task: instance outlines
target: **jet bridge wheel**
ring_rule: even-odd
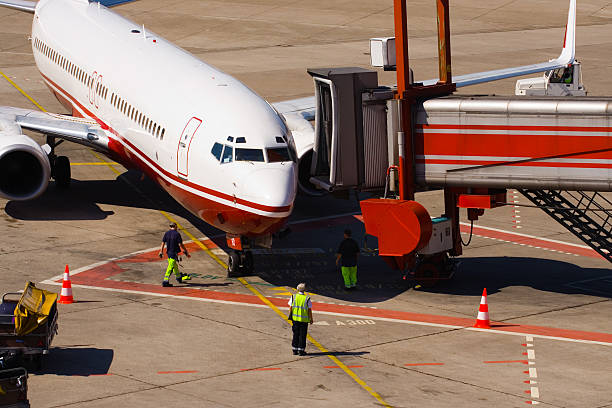
[[[69,158],[65,156],[59,156],[54,160],[53,167],[53,177],[55,180],[58,188],[65,189],[69,187],[71,179],[71,171]]]

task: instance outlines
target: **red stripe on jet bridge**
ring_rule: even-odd
[[[135,151],[144,158],[145,164],[151,168],[156,170],[181,185],[195,189],[199,191],[219,198],[255,209],[268,212],[286,212],[290,210],[292,206],[285,206],[279,207],[269,206],[252,202],[223,193],[182,179],[167,171],[156,163],[135,146],[83,105],[75,98],[43,73],[39,71],[42,76],[46,80],[68,97],[77,105],[99,124],[104,129],[109,131],[120,139],[120,141]]]
[[[542,167],[557,168],[561,167],[566,168],[595,168],[612,169],[612,164],[596,163],[579,163],[557,162],[532,161],[515,163],[507,161],[496,161],[474,160],[462,160],[440,159],[416,159],[414,162],[424,164],[444,164],[460,166],[465,165],[502,165],[509,166],[532,167]]]
[[[557,126],[551,125],[529,126],[525,126],[519,125],[515,126],[511,125],[486,125],[454,124],[417,124],[416,128],[420,130],[425,129],[465,129],[480,130],[521,131],[564,132],[612,132],[612,127],[600,127],[578,126]]]
[[[115,267],[107,267],[107,276],[104,278],[104,265],[94,268],[90,271],[84,271],[70,277],[73,285],[83,285],[103,288],[134,291],[139,292],[197,299],[206,299],[254,305],[265,305],[258,296],[247,294],[239,294],[208,290],[192,289],[188,287],[173,287],[167,288],[157,285],[105,279],[118,273]],[[413,322],[435,325],[442,325],[468,328],[473,326],[475,319],[415,313],[409,312],[379,309],[373,309],[366,307],[313,302],[313,311],[318,312],[329,312],[334,314],[367,317],[392,319],[400,321]],[[591,332],[527,325],[492,322],[489,330],[538,335],[571,339],[602,342],[612,344],[612,334],[608,333]],[[286,299],[274,298],[267,298],[271,303],[278,307],[283,308],[287,306]]]
[[[541,248],[573,254],[583,256],[603,259],[602,256],[592,249],[586,248],[564,243],[554,242],[544,239],[533,237],[529,237],[513,233],[474,226],[473,231],[474,235],[520,244],[522,244],[537,248]],[[470,226],[461,224],[460,226],[461,232],[470,233]]]

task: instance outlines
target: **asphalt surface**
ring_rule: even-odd
[[[30,373],[28,394],[33,407],[188,406],[208,407],[349,406],[521,407],[535,402],[550,407],[612,407],[610,362],[612,358],[612,272],[608,262],[578,246],[582,244],[537,208],[505,207],[484,213],[452,280],[432,288],[418,288],[365,249],[360,259],[358,291],[345,292],[333,256],[345,228],[350,227],[361,245],[365,239],[357,199],[299,197],[291,221],[292,233],[275,243],[274,250],[255,253],[256,274],[239,279],[227,279],[223,264],[226,260],[221,234],[189,214],[152,182],[80,146],[65,142],[58,150],[71,158],[73,183],[68,191],[59,191],[52,182],[44,196],[29,202],[0,201],[0,293],[22,289],[28,279],[47,289],[59,291],[57,278],[69,264],[77,303],[59,306],[59,332],[41,371]],[[345,1],[282,2],[269,0],[189,1],[141,0],[115,10],[238,78],[271,102],[310,95],[313,87],[305,68],[332,66],[369,66],[368,38],[392,35],[392,1]],[[451,6],[453,72],[459,74],[538,62],[558,56],[562,43],[568,5],[558,1],[466,1]],[[584,82],[591,95],[612,95],[609,77],[612,48],[612,6],[602,0],[578,3],[577,58],[583,62]],[[64,111],[45,86],[33,62],[28,37],[32,15],[0,8],[0,71],[48,111]],[[409,1],[410,58],[417,80],[437,77],[434,1]],[[160,288],[165,262],[155,256],[170,216],[179,222],[184,239],[192,239],[192,258],[182,262],[182,268],[195,276],[189,285]],[[301,280],[307,282],[314,304],[315,323],[310,329],[309,356],[297,358],[290,353],[290,326],[281,318],[287,299]],[[35,108],[12,84],[0,76],[0,105]],[[485,286],[494,327],[486,331],[471,330]],[[514,79],[463,89],[462,93],[513,94]],[[416,196],[433,217],[443,212],[442,194],[433,190]],[[393,73],[380,72],[380,83],[394,83]],[[518,205],[529,204],[526,198],[508,191]]]

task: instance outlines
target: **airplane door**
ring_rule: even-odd
[[[182,133],[178,142],[177,159],[177,171],[180,176],[187,178],[188,176],[188,167],[189,149],[194,136],[203,121],[193,116],[186,125]]]

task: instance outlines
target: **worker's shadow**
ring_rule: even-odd
[[[56,347],[51,349],[48,355],[44,357],[42,367],[36,374],[51,374],[65,376],[79,376],[102,375],[108,374],[114,355],[113,349],[102,349],[83,347],[68,348]]]
[[[370,352],[362,351],[358,352],[344,351],[328,351],[326,352],[310,352],[309,351],[308,356],[333,356],[337,357],[346,356],[360,356],[368,354],[370,354]]]

